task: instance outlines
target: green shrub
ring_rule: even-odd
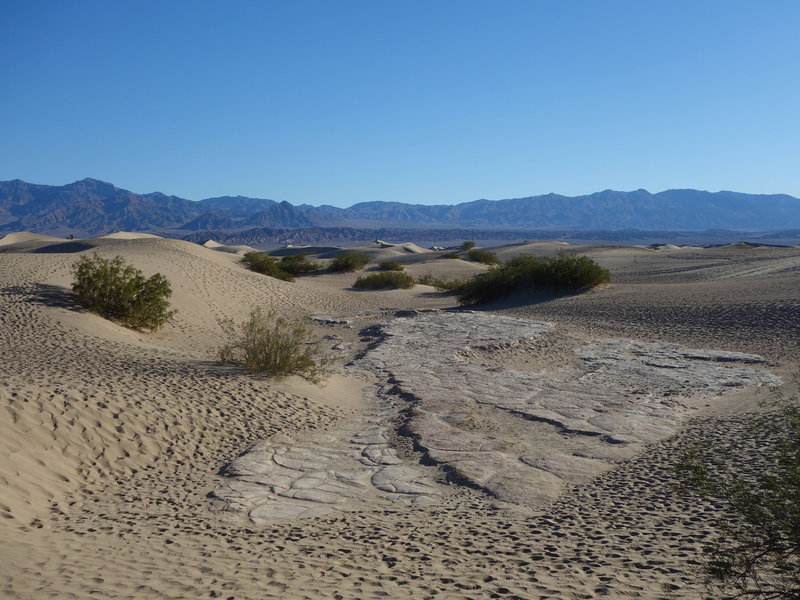
[[[285,281],[291,282],[295,281],[293,275],[282,268],[281,261],[262,252],[247,252],[240,261],[252,270],[265,275]]]
[[[399,262],[391,260],[386,260],[379,263],[379,269],[386,271],[403,271],[404,267]]]
[[[715,535],[704,542],[702,568],[710,597],[770,599],[800,599],[800,465],[800,400],[795,396],[786,396],[780,389],[773,389],[774,398],[765,404],[775,410],[755,417],[750,430],[760,435],[759,447],[765,449],[769,460],[753,473],[751,457],[743,454],[737,457],[721,448],[710,446],[690,448],[681,458],[675,470],[681,475],[678,490],[688,495],[714,499],[723,513],[716,523]],[[794,384],[800,383],[796,374]],[[736,468],[747,464],[747,469]]]
[[[330,270],[338,272],[352,272],[364,268],[370,261],[369,255],[352,251],[346,251],[336,255],[333,259],[330,265]]]
[[[126,263],[120,255],[110,259],[101,258],[96,252],[91,256],[83,256],[71,266],[75,279],[72,288],[76,296],[77,303],[87,309],[108,319],[116,321],[128,328],[156,330],[163,326],[177,311],[168,311],[169,304],[168,300],[172,292],[170,285],[166,278],[158,273],[146,280],[141,271]]]
[[[473,261],[478,262],[489,265],[499,264],[499,260],[496,255],[486,250],[482,249],[470,249],[467,254],[469,259]]]
[[[308,259],[308,254],[302,253],[300,254],[288,255],[281,258],[279,265],[280,269],[293,276],[315,272],[321,268],[319,264]]]
[[[610,281],[610,272],[586,256],[567,255],[562,253],[555,257],[540,258],[530,255],[520,255],[499,266],[493,266],[488,272],[476,275],[462,284],[457,290],[460,304],[473,304],[494,300],[505,297],[516,291],[524,289],[536,290],[547,289],[558,291],[574,292]]]
[[[410,275],[396,271],[383,271],[385,272],[376,273],[366,276],[357,279],[353,287],[360,289],[375,289],[388,288],[393,289],[414,287],[414,280]]]
[[[446,279],[434,277],[432,274],[424,274],[417,278],[416,283],[423,285],[433,286],[438,292],[445,292],[456,291],[465,283],[464,280],[458,279]]]
[[[442,254],[441,258],[448,259],[459,259],[460,255],[456,253],[448,253],[443,255]]]
[[[252,311],[248,320],[238,325],[229,319],[222,322],[223,329],[228,341],[218,351],[219,358],[224,363],[242,366],[255,375],[270,377],[281,377],[295,374],[316,382],[327,376],[330,361],[319,348],[319,341],[312,340],[312,332],[307,322],[299,320],[290,320],[277,315],[274,311],[264,313],[259,307]]]
[[[461,246],[462,250],[467,251],[468,251],[474,248],[476,244],[475,243],[475,242],[470,240],[468,241],[464,241]]]

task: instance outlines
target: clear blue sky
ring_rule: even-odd
[[[439,204],[555,193],[578,195],[603,190],[689,188],[800,195],[800,2],[794,0],[737,1],[491,0],[158,1],[4,0],[0,17],[0,178],[59,185],[91,176],[139,193],[158,191],[195,200],[218,195],[244,195],[299,203],[344,205],[373,200]]]

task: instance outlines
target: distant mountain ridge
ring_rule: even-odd
[[[100,235],[119,230],[130,230],[179,236],[205,231],[231,232],[257,228],[285,229],[346,228],[376,229],[389,227],[416,228],[471,228],[485,230],[563,230],[602,231],[636,230],[653,231],[697,231],[715,229],[746,231],[800,229],[800,199],[787,195],[757,195],[727,191],[711,192],[688,189],[674,189],[653,194],[643,189],[627,192],[608,190],[584,196],[570,197],[554,194],[494,201],[483,199],[452,205],[425,205],[394,202],[364,202],[345,208],[329,206],[295,206],[287,202],[238,196],[228,196],[192,201],[159,193],[138,194],[101,181],[89,178],[62,186],[33,184],[18,180],[0,182],[0,232],[29,231],[54,235]]]

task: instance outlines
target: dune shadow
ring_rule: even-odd
[[[66,242],[45,245],[32,250],[33,253],[76,253],[95,248],[97,246],[80,241],[68,241]]]
[[[542,290],[530,290],[516,292],[506,297],[470,305],[463,305],[454,310],[464,310],[480,312],[486,311],[491,312],[508,309],[544,304],[564,298],[583,295],[587,290],[581,290],[572,292],[566,291]]]
[[[282,248],[268,252],[269,256],[279,257],[296,255],[301,254],[305,254],[311,256],[316,256],[320,258],[325,258],[332,257],[335,253],[343,251],[341,248],[328,246],[310,246],[308,247]]]

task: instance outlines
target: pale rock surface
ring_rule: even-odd
[[[548,375],[468,362],[471,349],[490,349],[529,340],[552,329],[552,324],[474,312],[409,311],[380,327],[380,340],[355,364],[386,384],[365,387],[365,404],[373,409],[362,419],[356,419],[347,426],[301,441],[279,436],[257,444],[225,468],[226,481],[214,491],[214,508],[223,519],[261,524],[277,519],[305,517],[382,502],[415,504],[435,502],[442,492],[432,471],[413,457],[404,461],[390,445],[398,423],[403,422],[400,432],[412,438],[428,463],[439,465],[452,481],[487,491],[498,499],[529,507],[540,507],[555,500],[566,485],[586,481],[611,467],[613,462],[639,454],[644,444],[672,436],[687,409],[747,385],[778,382],[758,356],[740,353],[687,349],[674,344],[602,338],[585,344],[573,362]]]
[[[362,364],[398,387],[395,391],[411,402],[410,417],[404,428],[431,462],[441,465],[453,480],[483,489],[501,499],[535,507],[556,499],[565,484],[584,481],[611,467],[611,462],[637,454],[645,443],[658,441],[674,434],[686,409],[747,385],[778,383],[778,379],[766,370],[753,368],[765,365],[761,357],[742,353],[687,349],[673,344],[602,338],[586,344],[574,363],[551,375],[474,364],[463,359],[462,351],[469,348],[490,348],[529,339],[549,330],[553,325],[487,314],[463,312],[440,312],[408,318],[399,318],[383,326],[384,341],[365,356]]]
[[[369,394],[371,408],[331,431],[319,433],[304,439],[296,439],[285,434],[277,434],[252,446],[247,452],[224,467],[222,473],[226,478],[212,493],[211,508],[221,520],[234,524],[263,525],[280,520],[319,516],[345,509],[356,509],[371,506],[402,504],[415,505],[429,504],[441,491],[441,485],[436,482],[437,469],[411,464],[404,464],[394,448],[390,447],[391,422],[399,413],[396,398],[373,391],[377,385],[365,387],[365,394]]]

